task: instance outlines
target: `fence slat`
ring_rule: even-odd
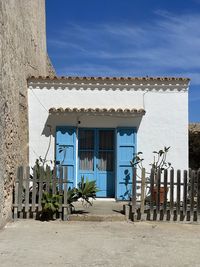
[[[136,183],[137,177],[137,172],[136,168],[133,167],[132,182],[132,213],[135,218],[136,212],[136,193],[137,181]],[[135,219],[134,217],[133,220]]]
[[[188,220],[187,219],[187,181],[188,173],[185,169],[184,174],[184,178],[183,193],[183,209],[184,221]]]
[[[180,185],[181,179],[181,171],[179,170],[177,170],[177,190],[176,194],[177,192],[176,201],[176,209],[177,221],[180,221],[180,195],[181,189]]]
[[[145,203],[145,179],[146,181],[145,172],[145,168],[142,168],[141,175],[141,210],[140,208],[141,215],[141,219],[144,220]]]
[[[60,166],[59,171],[59,195],[61,196],[63,193],[63,167]],[[60,220],[62,217],[62,198],[60,198],[60,203],[59,212]]]
[[[51,180],[50,182],[51,178],[51,170],[49,166],[47,166],[46,169],[46,191],[49,192],[50,190],[50,184]]]
[[[41,166],[39,169],[39,191],[38,196],[39,194],[38,199],[38,211],[41,211],[42,210],[42,206],[41,202],[42,200],[43,186],[44,174],[44,170]]]
[[[24,170],[23,166],[20,166],[19,169],[19,186],[18,190],[19,188],[18,193],[18,211],[20,212],[22,211],[22,207],[23,193],[23,182]]]
[[[171,220],[171,216],[175,215],[174,214],[174,171],[172,168],[170,171],[170,218]]]
[[[64,188],[64,202],[63,215],[63,219],[65,222],[68,218],[68,206],[67,208],[68,202],[67,198],[68,192],[68,171],[67,166],[65,166],[64,165],[63,170],[64,186],[63,184]]]
[[[15,221],[18,217],[18,205],[19,201],[18,203],[19,186],[19,182],[20,170],[20,166],[17,170],[17,177],[15,182],[14,193],[14,205],[15,203],[14,210],[14,219]]]
[[[52,193],[55,194],[56,192],[56,182],[57,174],[59,170],[58,169],[56,165],[53,170],[52,181]]]
[[[154,205],[154,176],[155,172],[153,168],[151,169],[150,180],[150,220],[153,219]]]
[[[195,175],[195,171],[193,171],[191,172],[190,183],[190,220],[194,221],[193,220],[194,212],[194,191]]]
[[[160,185],[161,175],[161,171],[160,168],[157,172],[156,177],[156,181],[157,179],[156,184],[156,210],[158,216],[160,209]]]
[[[26,176],[25,185],[25,208],[26,218],[29,218],[29,196],[30,194],[29,189],[29,185],[30,171],[30,167],[26,167],[26,174],[25,178]]]
[[[197,222],[200,218],[200,170],[198,170],[197,175]]]
[[[167,207],[167,197],[168,189],[167,185],[168,181],[168,171],[166,168],[164,171],[164,195],[163,210],[163,220],[167,220],[167,215],[166,217],[167,213],[166,215]]]
[[[32,192],[32,210],[31,208],[33,215],[34,220],[36,217],[36,190],[37,182],[36,184],[37,174],[37,168],[36,165],[33,169],[33,177]]]

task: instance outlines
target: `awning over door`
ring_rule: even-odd
[[[131,109],[125,108],[127,109],[117,108],[108,108],[110,109],[104,108],[65,108],[59,107],[61,108],[50,108],[49,111],[50,114],[55,114],[74,113],[80,113],[98,115],[110,115],[110,116],[119,114],[121,117],[121,115],[128,116],[132,116],[139,115],[143,116],[145,114],[145,110],[141,108],[142,109],[134,109],[136,108]]]

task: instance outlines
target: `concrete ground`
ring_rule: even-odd
[[[139,267],[154,266],[165,267],[169,266],[194,267],[200,266],[200,225],[191,224],[140,222],[141,223],[119,222],[63,222],[59,221],[47,222],[43,222],[32,220],[20,220],[14,223],[9,223],[6,228],[0,231],[0,267],[37,266],[37,267],[54,266],[116,266]]]

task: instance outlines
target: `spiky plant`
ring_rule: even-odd
[[[62,197],[57,193],[58,194],[54,194],[51,192],[44,192],[42,196],[41,205],[42,203],[42,214],[43,218],[48,219],[46,220],[53,219],[53,215],[59,210],[60,205],[60,201]]]
[[[96,198],[96,194],[99,190],[96,185],[96,181],[95,180],[91,181],[87,180],[89,179],[87,177],[85,181],[83,175],[81,178],[81,182],[79,182],[77,190],[78,190],[79,198],[82,198],[84,202],[85,200],[89,205],[93,205],[92,204],[89,198],[94,199]]]

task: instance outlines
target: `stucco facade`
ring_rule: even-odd
[[[56,149],[56,144],[55,139],[57,126],[66,126],[78,128],[98,128],[96,129],[109,128],[116,129],[120,127],[136,128],[136,135],[135,152],[142,151],[144,155],[144,166],[148,168],[153,159],[153,151],[161,149],[165,146],[170,146],[170,150],[168,156],[168,161],[171,162],[175,169],[188,169],[188,92],[189,80],[181,78],[123,78],[119,79],[111,78],[69,78],[29,78],[28,83],[29,123],[29,155],[30,165],[34,165],[36,158],[40,156],[44,158],[47,151],[47,161],[55,160]],[[137,111],[131,113],[125,111],[134,109]],[[75,184],[79,175],[76,173]],[[78,151],[78,139],[76,145]],[[49,143],[50,141],[50,147],[48,151]]]

